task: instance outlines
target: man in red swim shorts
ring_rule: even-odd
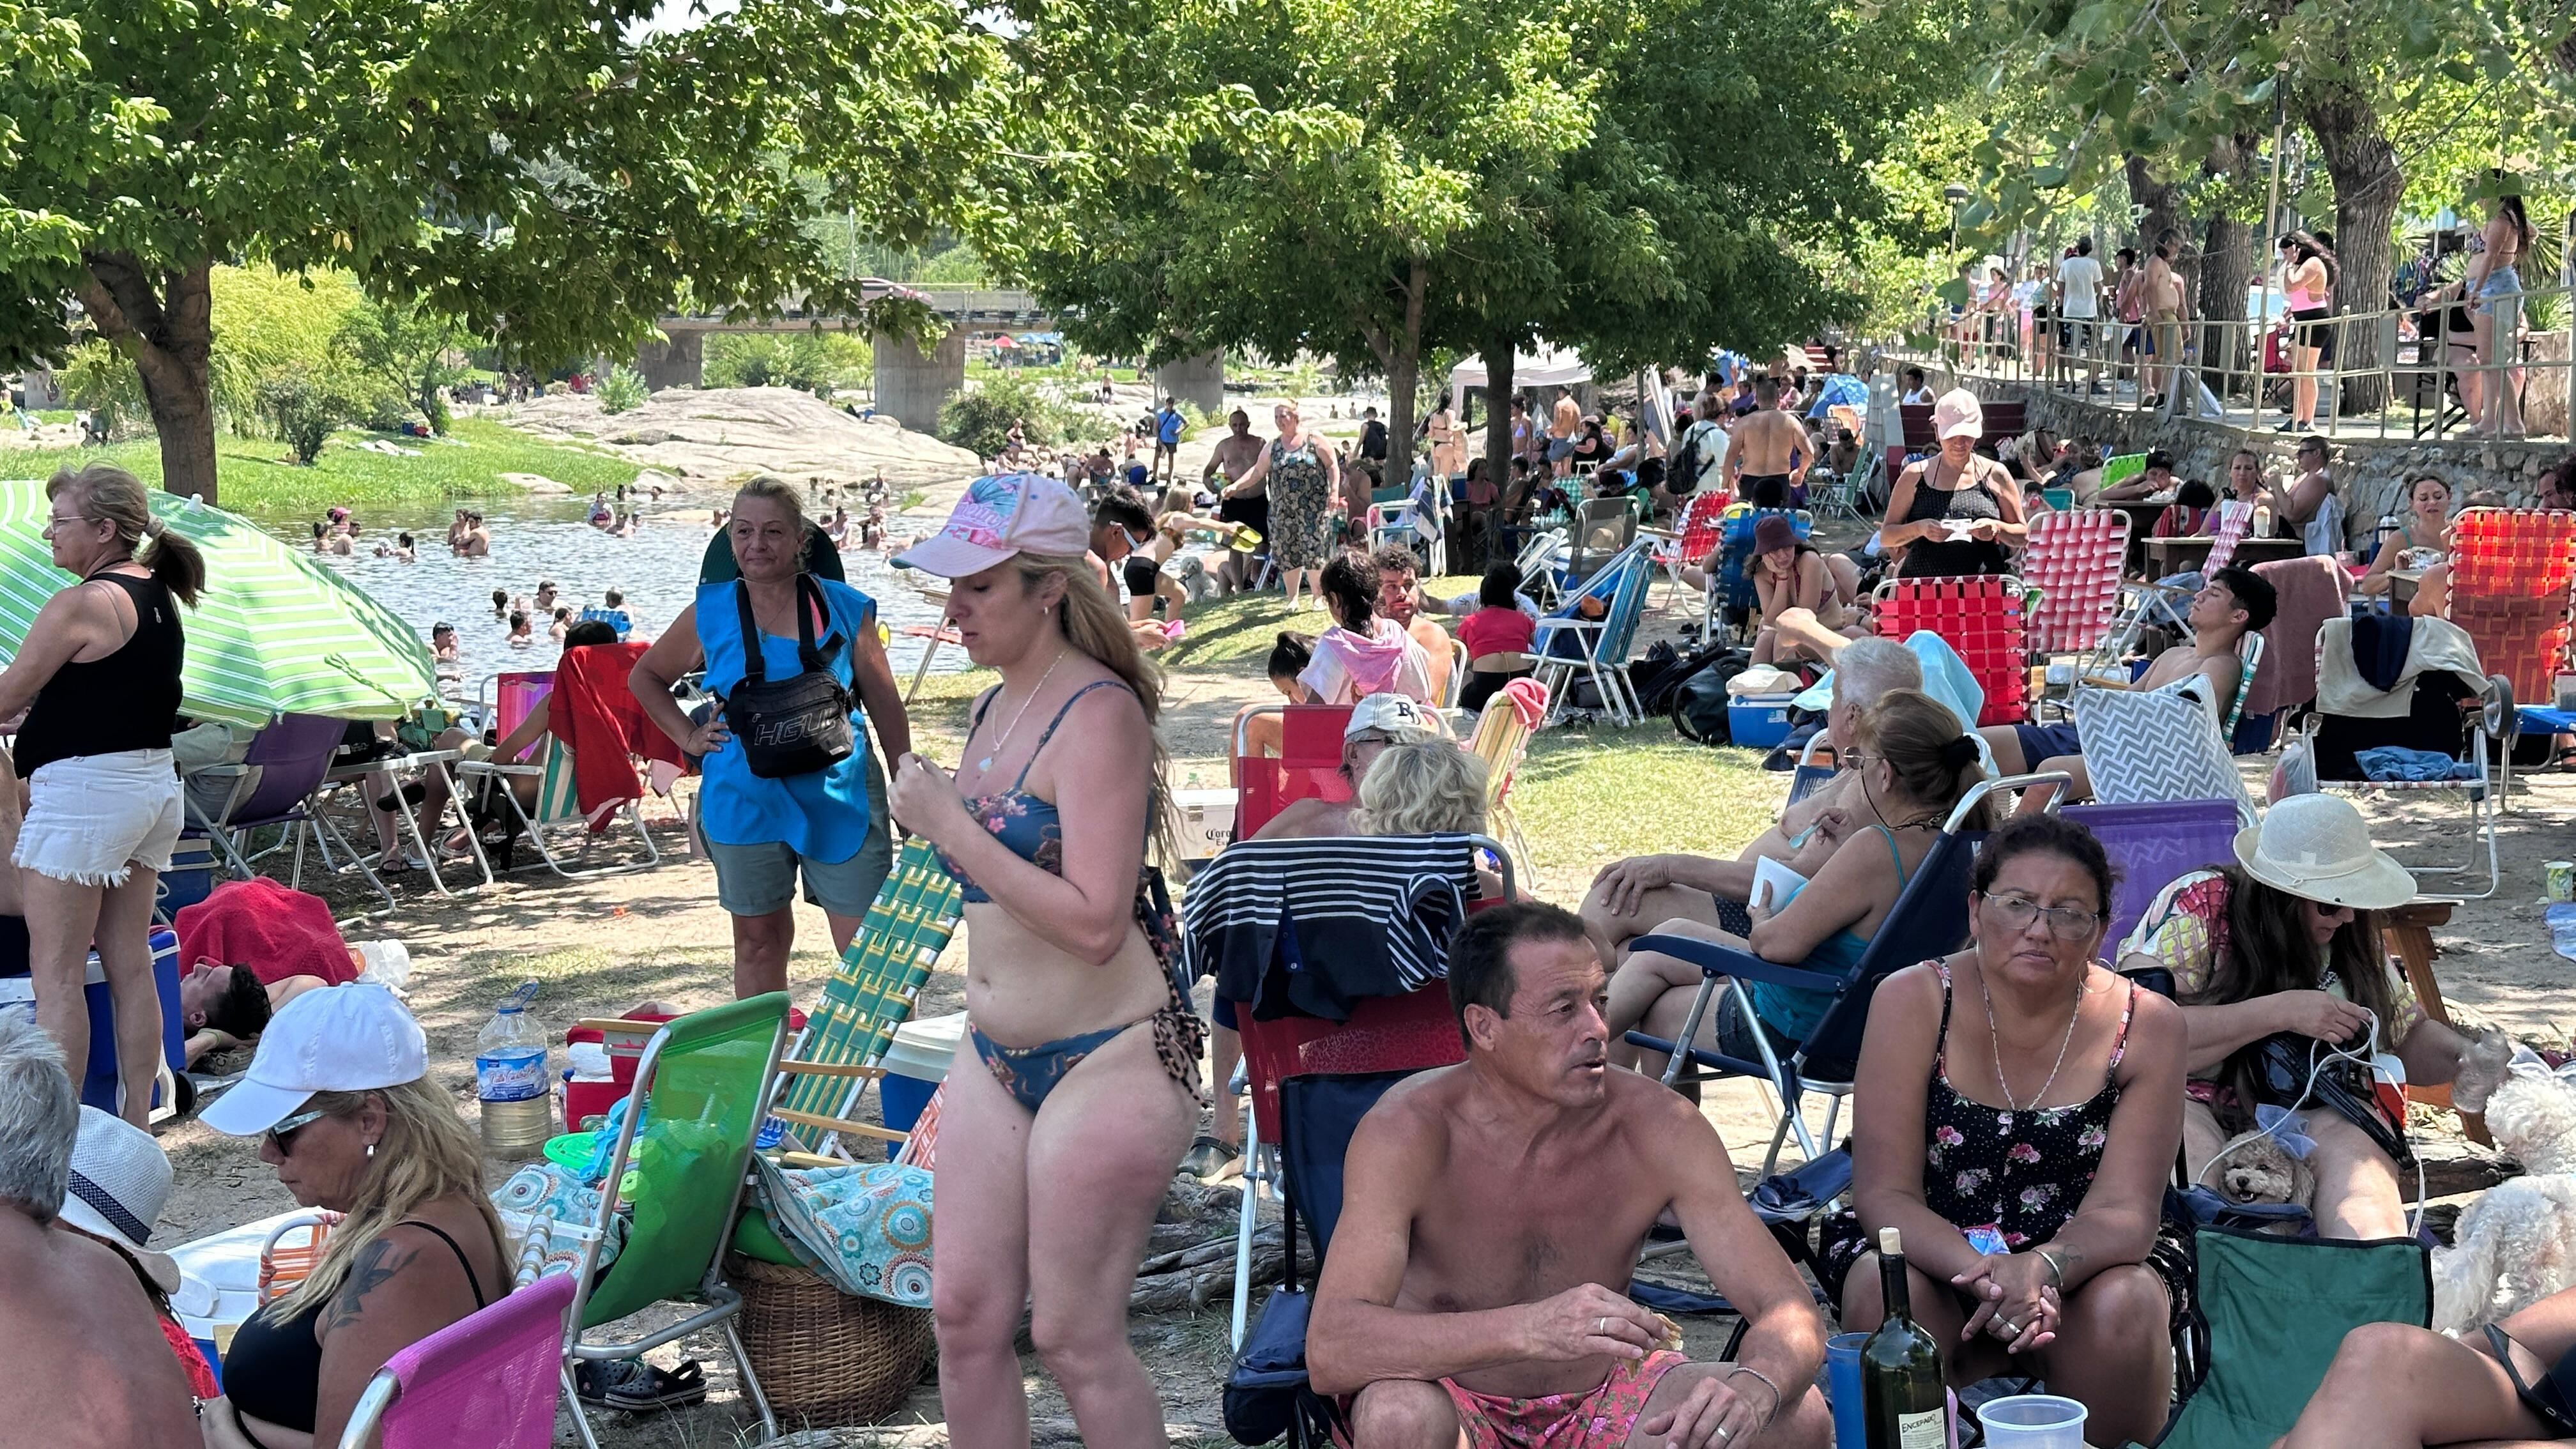
[[[1448,987],[1468,1046],[1466,1063],[1425,1073],[1391,1090],[1360,1126],[1348,1152],[1342,1213],[1317,1287],[1306,1351],[1312,1388],[1345,1399],[1353,1449],[1663,1449],[1823,1449],[1831,1421],[1814,1383],[1824,1352],[1824,1324],[1795,1268],[1742,1201],[1724,1144],[1692,1103],[1645,1077],[1607,1067],[1604,974],[1579,918],[1552,905],[1506,905],[1471,918],[1450,947]],[[1625,1294],[1640,1245],[1669,1208],[1711,1280],[1750,1326],[1736,1361],[1690,1362],[1668,1324]]]

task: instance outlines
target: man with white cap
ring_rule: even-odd
[[[1934,424],[1940,451],[1905,468],[1892,486],[1879,537],[1882,548],[1904,550],[1899,572],[1904,577],[1999,575],[2008,571],[2006,548],[2017,544],[2027,530],[2019,485],[2003,464],[1974,452],[1984,428],[1980,401],[1966,389],[1954,389],[1935,403]]]
[[[0,1443],[59,1449],[197,1449],[201,1442],[188,1381],[156,1324],[155,1312],[132,1268],[109,1247],[73,1230],[63,1211],[70,1201],[79,1110],[75,1089],[52,1040],[30,1021],[0,1017],[0,1344],[9,1345],[9,1371],[0,1381]]]
[[[1254,833],[1255,840],[1352,834],[1348,817],[1361,780],[1376,757],[1390,746],[1443,737],[1436,716],[1411,697],[1382,692],[1363,697],[1355,703],[1345,728],[1341,774],[1353,794],[1335,802],[1314,798],[1292,802]]]

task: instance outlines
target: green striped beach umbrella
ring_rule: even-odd
[[[304,713],[359,720],[396,719],[435,693],[434,665],[425,643],[394,612],[317,560],[269,535],[239,515],[154,490],[150,502],[155,517],[204,551],[209,579],[194,608],[180,611],[186,640],[182,677],[183,712],[198,719],[260,729],[281,713]],[[37,611],[73,577],[53,565],[43,534],[50,508],[40,481],[0,481],[0,654],[16,656]]]

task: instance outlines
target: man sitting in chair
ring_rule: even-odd
[[[1472,918],[1450,946],[1448,990],[1467,1044],[1467,1061],[1396,1085],[1362,1121],[1349,1148],[1340,1221],[1317,1286],[1306,1352],[1313,1389],[1345,1398],[1355,1449],[1443,1449],[1543,1442],[1571,1449],[1654,1443],[1716,1449],[1825,1445],[1831,1422],[1814,1382],[1823,1354],[1823,1324],[1804,1282],[1743,1201],[1722,1140],[1686,1098],[1608,1065],[1603,972],[1577,918],[1552,905],[1503,905]],[[1674,1327],[1625,1295],[1640,1246],[1658,1220],[1677,1219],[1710,1279],[1749,1327],[1736,1361],[1691,1362]]]
[[[2124,687],[2132,691],[2187,693],[2208,703],[2223,720],[2235,705],[2242,673],[2240,649],[2245,636],[2265,628],[2276,615],[2277,595],[2272,585],[2244,566],[2232,565],[2213,572],[2191,602],[2185,618],[2194,636],[2189,644],[2159,653],[2142,676]],[[2068,723],[1989,726],[1980,731],[2003,775],[2063,771],[2070,776],[2069,802],[2090,799],[2092,791],[2077,725]],[[2051,789],[2023,790],[2018,813],[2034,813],[2046,807]]]

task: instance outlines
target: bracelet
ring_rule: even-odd
[[[1764,1422],[1766,1427],[1775,1420],[1780,1409],[1782,1400],[1778,1386],[1759,1370],[1741,1364],[1731,1367],[1728,1377],[1740,1374],[1749,1375],[1755,1378],[1774,1394],[1774,1406],[1766,1415]]]
[[[2044,1245],[2034,1250],[2035,1254],[2046,1266],[2049,1271],[2051,1287],[2063,1288],[2063,1267],[2051,1253],[2048,1247]]]

